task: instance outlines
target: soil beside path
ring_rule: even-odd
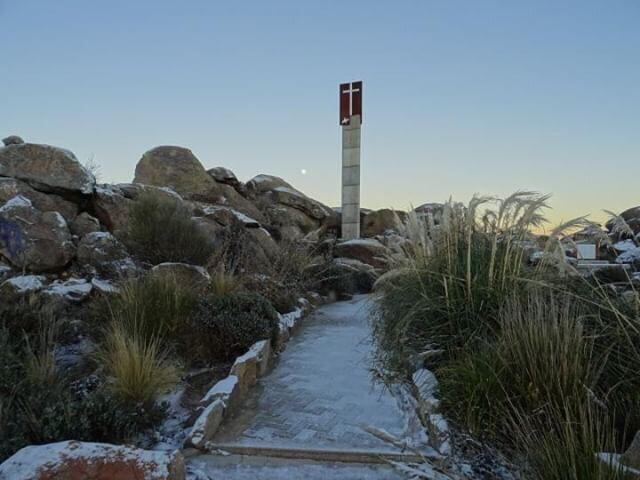
[[[238,447],[240,455],[231,456],[201,455],[191,458],[188,465],[196,478],[226,478],[230,480],[248,478],[299,478],[302,472],[308,478],[402,478],[378,460],[381,453],[400,453],[397,449],[365,432],[361,426],[370,425],[402,438],[406,430],[408,417],[388,390],[372,383],[369,369],[372,350],[369,321],[371,301],[369,296],[357,296],[351,301],[332,304],[320,308],[304,321],[270,373],[259,381],[239,413],[227,420],[212,443],[223,446]],[[337,457],[356,451],[368,465],[336,462]],[[284,452],[285,459],[269,453],[269,449]],[[333,452],[324,458],[322,452]]]

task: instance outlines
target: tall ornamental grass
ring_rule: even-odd
[[[546,239],[540,262],[535,267],[527,262],[537,240],[531,233],[542,225],[548,197],[531,192],[518,192],[504,199],[475,197],[466,205],[448,201],[439,213],[421,218],[412,212],[401,228],[409,240],[402,254],[390,259],[395,268],[378,280],[377,316],[374,322],[374,334],[377,344],[377,367],[387,374],[404,377],[425,364],[439,376],[441,401],[448,414],[479,436],[502,445],[508,451],[526,452],[534,478],[619,478],[619,474],[596,459],[595,452],[623,449],[627,432],[634,433],[640,426],[637,414],[640,396],[640,322],[637,309],[621,299],[611,288],[583,277],[565,259],[566,232],[589,223],[581,217],[557,226]]]

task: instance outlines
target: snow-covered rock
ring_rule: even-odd
[[[268,370],[270,360],[271,356],[271,344],[269,340],[262,340],[253,344],[250,348],[250,352],[254,352],[256,354],[256,358],[258,370],[257,373],[259,377],[265,375]]]
[[[45,294],[73,302],[80,302],[86,299],[90,295],[93,288],[93,284],[85,279],[72,278],[65,281],[57,280],[48,286],[43,292]]]
[[[232,408],[236,406],[239,394],[239,381],[237,375],[230,375],[214,384],[203,397],[200,402],[201,405],[208,405],[217,400],[221,400],[225,403],[225,408]]]
[[[640,262],[640,247],[633,247],[635,248],[630,248],[624,251],[616,259],[616,263],[622,264]]]
[[[41,290],[44,286],[46,279],[44,276],[36,275],[21,275],[9,279],[2,283],[2,288],[10,288],[14,293],[23,294],[34,293]]]
[[[225,407],[223,400],[218,399],[205,408],[196,421],[190,431],[187,437],[187,443],[197,448],[203,448],[206,444],[216,433],[224,417]]]
[[[234,375],[238,377],[240,391],[243,396],[257,381],[258,363],[257,354],[255,351],[249,350],[244,355],[237,357],[230,371],[230,375]]]
[[[42,272],[59,269],[67,265],[73,257],[75,250],[66,221],[58,212],[42,212],[34,207],[29,199],[23,196],[16,196],[11,199],[0,208],[0,253],[16,267],[34,272]]]
[[[116,277],[126,276],[135,271],[136,267],[123,244],[113,235],[108,232],[92,232],[82,237],[78,246],[77,259],[81,264],[89,266],[102,275]]]
[[[35,446],[29,446],[22,449],[0,465],[0,480],[130,480],[134,479],[147,480],[185,480],[184,458],[180,452],[165,452],[144,450],[127,446],[70,441]]]
[[[119,287],[112,282],[95,277],[90,281],[95,290],[100,293],[109,295],[110,294],[115,294],[120,291]]]

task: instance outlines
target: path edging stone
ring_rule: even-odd
[[[256,384],[258,378],[264,376],[267,372],[274,356],[283,350],[301,320],[317,307],[327,302],[314,297],[313,303],[304,298],[298,299],[299,306],[294,311],[284,315],[280,315],[279,332],[274,349],[268,339],[258,341],[251,346],[246,353],[236,358],[231,368],[228,376],[214,384],[203,397],[200,403],[204,408],[192,426],[185,441],[185,448],[194,447],[200,450],[207,450],[207,444],[216,434],[225,417],[232,411],[240,406],[250,391]]]

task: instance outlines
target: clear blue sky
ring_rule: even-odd
[[[68,147],[83,161],[92,156],[102,165],[104,181],[131,181],[136,162],[144,151],[161,143],[189,146],[207,167],[227,165],[244,181],[260,172],[282,176],[301,190],[331,205],[339,204],[340,144],[337,91],[339,81],[364,80],[363,205],[374,208],[393,206],[397,208],[454,197],[466,201],[474,192],[503,195],[518,189],[535,189],[553,194],[554,220],[640,204],[640,0],[434,1],[174,1],[0,0],[0,135],[19,134],[28,140]]]

